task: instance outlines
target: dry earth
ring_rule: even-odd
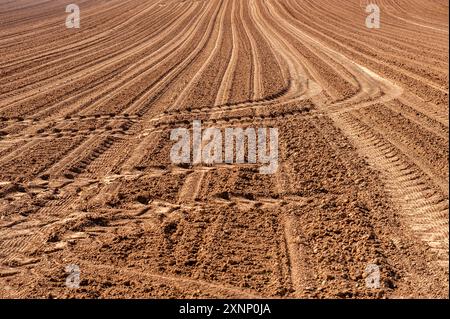
[[[448,0],[377,0],[382,13],[381,29],[366,29],[364,1],[294,0],[80,0],[81,29],[67,29],[65,8],[72,0],[0,0],[0,298],[130,298],[204,297],[347,298],[448,298]],[[280,167],[275,175],[260,175],[254,165],[175,166],[170,162],[170,129],[190,126],[193,119],[202,119],[204,127],[276,127],[280,133]],[[370,262],[381,266],[381,288],[365,288],[365,269]],[[82,283],[79,289],[66,288],[66,265],[79,265]]]

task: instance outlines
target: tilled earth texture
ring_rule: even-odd
[[[0,298],[448,298],[448,133],[448,0],[379,0],[381,28],[367,28],[366,1],[294,0],[79,0],[80,28],[66,28],[67,7],[73,0],[0,0]],[[193,120],[201,120],[202,127],[277,128],[279,133],[278,168],[274,174],[260,174],[257,164],[176,165],[170,158],[172,128],[192,128]]]

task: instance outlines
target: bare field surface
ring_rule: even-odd
[[[382,28],[369,30],[365,25],[366,11],[359,0],[336,1],[322,0],[81,0],[81,29],[66,29],[66,0],[0,0],[0,298],[439,298],[448,298],[448,150],[448,0],[379,0]],[[273,127],[279,129],[279,169],[274,175],[259,174],[255,164],[175,165],[170,162],[170,130],[179,127],[190,128],[193,120],[201,120],[203,127]],[[377,289],[365,287],[366,268],[370,263],[380,266],[381,286]],[[81,282],[79,289],[66,288],[66,265],[79,265]]]

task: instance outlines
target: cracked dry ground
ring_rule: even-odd
[[[239,298],[270,297],[283,298],[448,298],[448,1],[438,0],[377,0],[382,12],[382,29],[365,28],[366,13],[359,0],[336,1],[320,0],[145,0],[80,0],[81,29],[65,29],[65,0],[0,0],[0,297],[5,298],[127,298],[208,297]],[[279,169],[275,175],[260,175],[255,165],[175,166],[169,160],[171,128],[189,127],[194,119],[202,120],[203,127],[272,127],[280,129]],[[381,288],[365,288],[365,270],[368,264],[380,265]],[[71,263],[81,267],[81,288],[67,289],[65,267]]]

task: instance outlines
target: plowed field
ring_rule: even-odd
[[[79,0],[81,28],[69,29],[65,27],[67,0],[0,0],[0,298],[333,298],[448,298],[449,193],[448,0],[376,0],[381,10],[381,28],[367,29],[365,1],[293,0]],[[171,129],[191,126],[194,120],[201,120],[203,127],[270,127],[279,129],[279,165],[276,174],[260,174],[254,164],[176,165],[170,161]],[[80,288],[66,287],[67,265],[80,267]],[[366,286],[367,265],[380,267],[380,287]]]

